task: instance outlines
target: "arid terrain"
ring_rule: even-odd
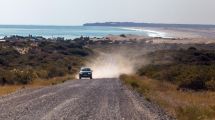
[[[199,34],[202,30],[197,31],[189,30],[170,30],[176,34],[180,34],[181,37],[162,38],[160,37],[148,37],[136,35],[111,35],[101,38],[95,38],[83,37],[77,38],[72,41],[68,40],[51,40],[47,39],[31,41],[28,37],[14,36],[0,43],[0,88],[2,97],[0,97],[0,119],[10,120],[11,119],[36,119],[42,119],[46,120],[59,119],[113,119],[122,120],[127,119],[144,120],[142,119],[157,120],[180,119],[178,120],[214,119],[215,107],[214,98],[215,84],[214,80],[215,76],[215,42],[212,33]],[[78,76],[79,70],[83,65],[92,68],[94,79],[74,80]],[[165,29],[165,32],[170,31]]]

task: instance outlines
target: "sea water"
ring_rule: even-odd
[[[66,39],[71,39],[76,38],[81,36],[96,37],[103,37],[109,35],[131,34],[138,35],[142,35],[152,37],[163,37],[164,35],[163,33],[155,31],[147,30],[140,28],[132,28],[126,27],[128,28],[122,27],[112,27],[92,26],[46,26],[18,25],[0,25],[0,38],[2,38],[6,36],[16,35],[23,36],[33,35],[34,36],[42,36],[46,38],[50,38],[63,37]]]

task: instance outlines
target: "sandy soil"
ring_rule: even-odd
[[[165,33],[168,37],[166,38],[154,37],[150,37],[138,35],[133,35],[129,34],[124,36],[114,35],[109,35],[104,38],[110,40],[115,41],[128,41],[132,40],[141,41],[146,41],[147,43],[151,42],[150,43],[158,44],[162,43],[177,44],[210,44],[215,43],[215,29],[200,29],[182,28],[144,28],[142,29],[146,29],[154,31],[161,32]]]

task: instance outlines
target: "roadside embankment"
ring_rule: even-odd
[[[135,75],[121,75],[120,79],[127,85],[131,88],[135,90],[144,95],[145,99],[149,101],[157,104],[171,115],[175,117],[180,120],[211,120],[215,118],[215,101],[214,103],[215,96],[215,92],[209,91],[198,91],[200,92],[192,91],[183,91],[177,90],[177,86],[168,82],[164,81],[161,81],[150,79],[149,78]]]
[[[198,49],[194,47],[191,47],[187,49],[171,50],[158,50],[150,52],[142,57],[148,59],[148,64],[143,66],[136,70],[136,73],[129,75],[121,75],[120,78],[126,85],[144,95],[146,100],[156,103],[170,114],[180,120],[210,120],[215,119],[215,78],[215,54],[214,50],[204,49]]]
[[[75,78],[74,76],[70,75],[65,75],[67,76],[60,77],[56,77],[49,79],[36,79],[31,82],[31,83],[24,85],[19,84],[17,85],[9,85],[1,86],[0,89],[0,96],[9,94],[23,89],[32,88],[38,88],[48,86],[59,84],[63,83],[69,80],[74,80]]]

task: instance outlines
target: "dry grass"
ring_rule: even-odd
[[[12,85],[8,85],[0,87],[0,96],[4,95],[9,94],[18,90],[19,89],[23,88],[24,87],[20,85],[16,85],[10,86]]]
[[[54,85],[58,84],[63,83],[68,80],[74,79],[74,77],[67,75],[68,76],[61,77],[57,77],[50,79],[46,80],[48,79],[38,79],[33,81],[30,85],[31,86],[36,86],[40,87],[45,86]]]
[[[200,92],[188,91],[178,91],[176,86],[167,82],[163,81],[152,80],[145,77],[133,76],[122,75],[121,78],[124,82],[126,84],[137,90],[138,92],[143,93],[147,100],[150,101],[154,102],[158,104],[171,115],[175,117],[180,120],[214,120],[215,118],[215,92],[205,91]]]
[[[74,77],[69,75],[61,77],[57,77],[50,79],[38,79],[31,81],[33,82],[27,85],[10,85],[0,86],[0,96],[9,94],[21,89],[26,88],[37,88],[47,86],[54,85],[62,83],[66,82],[65,81],[74,79]]]

